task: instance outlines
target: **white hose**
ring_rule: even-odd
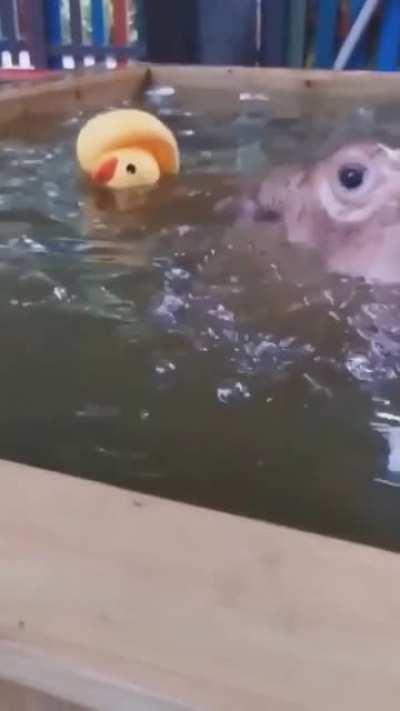
[[[333,67],[334,70],[343,70],[347,64],[357,45],[368,25],[373,15],[379,4],[380,0],[366,0],[366,1],[355,21],[339,52]]]

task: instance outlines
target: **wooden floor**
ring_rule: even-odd
[[[174,503],[60,475],[3,463],[0,469],[0,635],[3,655],[13,650],[31,654],[36,650],[75,669],[92,671],[183,702],[188,707],[218,711],[369,710],[397,711],[400,695],[398,652],[400,633],[400,558],[393,554]]]

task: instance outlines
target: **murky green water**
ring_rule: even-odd
[[[289,159],[313,157],[338,141],[375,130],[399,144],[397,115],[388,109],[374,114],[367,108],[349,120],[280,117],[263,97],[244,97],[234,105],[202,116],[190,106],[178,106],[176,97],[153,92],[145,105],[157,111],[176,131],[183,153],[183,174],[178,180],[132,200],[129,211],[119,212],[104,196],[91,194],[78,180],[73,144],[83,117],[65,121],[55,136],[51,128],[40,142],[35,132],[25,141],[7,136],[0,149],[0,425],[0,456],[198,504],[398,550],[400,546],[400,471],[399,322],[400,288],[374,290],[361,281],[324,274],[315,255],[295,249],[261,226],[242,232],[212,210],[219,199],[239,191],[246,177]]]

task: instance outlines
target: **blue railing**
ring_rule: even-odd
[[[367,68],[385,71],[394,71],[399,68],[400,52],[400,0],[381,0],[377,5],[377,9],[369,26],[361,37],[348,64],[349,68],[363,69]],[[347,10],[349,27],[353,24],[364,6],[367,0],[348,0],[345,4],[337,0],[320,0],[317,2],[318,8],[318,17],[316,35],[315,65],[322,68],[331,68],[338,50],[337,22],[339,13],[343,7]]]
[[[30,59],[30,64],[38,68],[55,68],[70,67],[95,61],[125,61],[138,55],[139,45],[132,34],[131,25],[130,0],[57,0],[0,0],[0,64],[26,64]]]
[[[38,68],[58,68],[92,62],[123,62],[136,57],[162,62],[278,66],[332,68],[339,47],[368,0],[0,0],[0,62],[17,65],[24,61]],[[347,65],[351,68],[377,68],[381,70],[397,70],[399,66],[400,28],[400,0],[380,0],[371,22],[361,37]],[[134,26],[138,31],[139,38],[134,34]],[[136,11],[133,24],[133,7]]]

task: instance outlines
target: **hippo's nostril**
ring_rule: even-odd
[[[278,209],[271,208],[266,208],[260,207],[256,210],[255,217],[255,222],[261,222],[265,221],[268,222],[276,222],[280,220],[282,216]]]

